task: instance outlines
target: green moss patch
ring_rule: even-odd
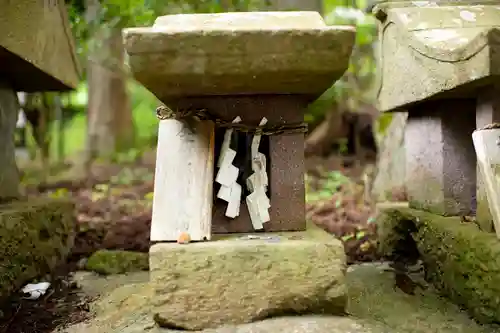
[[[463,222],[457,217],[444,217],[421,211],[409,209],[389,209],[382,212],[379,219],[381,248],[386,256],[394,255],[402,239],[409,235],[415,241],[417,248],[426,267],[426,278],[444,295],[448,297],[457,304],[467,309],[474,318],[483,323],[500,323],[500,242],[494,234],[482,231],[474,224]]]
[[[95,272],[102,275],[121,274],[136,271],[144,271],[149,270],[149,255],[145,253],[128,251],[112,250],[98,250],[88,260],[85,267],[86,270]]]
[[[74,204],[68,200],[41,199],[31,201],[21,201],[0,205],[0,299],[4,299],[20,288],[26,283],[35,278],[49,273],[60,263],[64,260],[70,252],[74,241]]]

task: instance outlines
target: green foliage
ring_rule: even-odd
[[[63,108],[69,108],[67,107],[75,108],[80,110],[84,110],[86,108],[88,100],[88,89],[87,85],[85,81],[79,83],[79,85],[76,90],[74,90],[61,96],[61,103]]]
[[[329,199],[338,192],[340,187],[351,183],[351,180],[339,171],[332,171],[327,173],[325,178],[321,182],[320,188],[316,191],[312,191],[307,176],[306,177],[306,202],[311,203]],[[341,203],[340,199],[336,204],[340,207]]]
[[[180,13],[266,10],[270,5],[268,0],[240,0],[226,1],[231,4],[224,8],[222,0],[173,0],[169,1],[153,0],[102,0],[97,14],[93,17],[84,11],[83,0],[71,0],[69,9],[71,25],[77,41],[77,50],[82,59],[86,59],[89,51],[100,47],[96,40],[113,30],[129,26],[140,26],[151,25],[157,16]],[[375,74],[375,63],[372,45],[376,38],[375,19],[361,10],[367,6],[367,0],[323,0],[325,22],[331,25],[355,25],[357,29],[356,44],[349,68],[343,78],[328,90],[309,107],[305,120],[311,123],[316,123],[324,118],[325,113],[330,110],[335,102],[344,109],[358,110],[359,105],[373,103],[373,85]],[[154,111],[159,102],[151,93],[141,86],[130,80],[129,87],[133,111],[133,116],[138,135],[138,146],[154,146],[156,142],[157,121]],[[77,116],[69,126],[71,134],[71,139],[66,141],[67,151],[84,148],[85,120]],[[83,111],[87,101],[87,88],[84,81],[77,90],[63,98],[63,105],[69,105]],[[112,64],[114,59],[106,59],[107,63]]]
[[[136,183],[151,182],[154,177],[150,169],[146,168],[133,168],[125,167],[117,174],[111,177],[111,183],[115,185],[130,185]]]
[[[392,114],[390,113],[382,113],[378,118],[376,122],[376,127],[375,132],[378,134],[383,136],[391,123],[392,119]]]
[[[153,23],[156,17],[167,14],[186,13],[209,13],[227,11],[248,11],[267,8],[269,5],[267,0],[242,0],[230,1],[231,4],[225,8],[220,0],[173,0],[169,1],[155,0],[105,0],[101,1],[98,11],[93,15],[86,11],[81,0],[70,0],[69,15],[72,29],[77,41],[77,52],[82,58],[86,57],[89,51],[101,47],[96,41],[95,36],[106,34],[113,30],[120,29],[127,27],[149,26]]]
[[[370,15],[365,14],[363,10],[367,5],[367,0],[356,0],[348,2],[344,0],[324,0],[324,14],[325,22],[329,25],[355,25],[357,30],[356,43],[352,55],[350,65],[344,76],[314,102],[309,107],[305,120],[310,123],[316,123],[324,117],[326,113],[330,111],[335,102],[340,105],[345,105],[351,110],[357,111],[362,104],[373,104],[374,100],[373,86],[376,68],[373,45],[376,40],[376,23],[374,18]]]
[[[154,112],[159,103],[158,99],[146,89],[134,81],[130,81],[128,87],[133,113],[134,124],[137,129],[137,143],[135,149],[129,150],[119,154],[114,157],[115,160],[122,162],[133,160],[139,153],[140,149],[147,148],[151,148],[156,146],[158,121]],[[70,107],[78,112],[70,121],[65,124],[62,135],[64,142],[64,155],[70,157],[83,151],[85,147],[87,122],[85,111],[88,98],[88,93],[86,83],[82,82],[78,89],[65,95],[62,99],[63,107]],[[35,143],[30,132],[28,132],[28,147],[34,156]],[[57,156],[57,147],[56,142],[51,142],[51,156]],[[55,134],[56,130],[55,126],[51,127],[51,135]]]
[[[140,147],[146,146],[153,147],[156,145],[156,136],[158,124],[158,120],[156,117],[155,110],[158,105],[160,105],[160,102],[154,95],[141,85],[133,81],[129,81],[129,95],[131,100],[131,104],[133,112],[133,117],[134,123],[137,129],[137,145]]]
[[[116,154],[113,160],[118,163],[123,164],[127,164],[132,163],[138,161],[141,156],[141,151],[136,148],[132,148],[126,151],[120,152]]]

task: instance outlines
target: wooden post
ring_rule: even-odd
[[[481,176],[485,185],[487,198],[490,211],[492,215],[496,234],[498,239],[500,239],[500,162],[500,127],[496,127],[484,129],[474,131],[472,135],[474,145],[476,152],[478,164]]]
[[[167,241],[177,241],[182,234],[188,234],[193,241],[210,240],[212,219],[214,163],[214,123],[210,121],[197,122],[192,129],[183,122],[173,119],[160,120],[159,128],[152,214],[151,233],[150,239],[154,242]]]

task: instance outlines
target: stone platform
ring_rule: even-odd
[[[350,316],[328,316],[322,315],[286,316],[240,325],[229,325],[219,328],[196,331],[200,333],[273,333],[277,332],[292,333],[454,333],[500,333],[494,327],[478,325],[464,312],[444,298],[439,296],[430,288],[418,291],[415,296],[410,296],[395,288],[393,273],[386,271],[387,264],[370,263],[361,265],[353,265],[347,270],[346,283],[348,290],[348,302],[347,311]],[[106,277],[79,271],[74,278],[85,295],[107,295],[91,305],[92,312],[97,314],[97,318],[69,327],[62,327],[52,333],[179,333],[179,331],[157,327],[150,316],[152,292],[149,283],[149,274],[144,272]],[[419,277],[412,274],[412,278]]]
[[[154,294],[152,304],[155,321],[162,327],[196,330],[220,326],[226,324],[241,324],[280,315],[309,313],[324,314],[343,314],[346,304],[346,289],[344,280],[346,268],[344,250],[341,242],[314,226],[310,226],[309,231],[301,232],[257,234],[260,239],[247,239],[248,235],[223,236],[211,242],[192,243],[187,245],[168,243],[153,245],[150,250],[150,267],[151,285]]]

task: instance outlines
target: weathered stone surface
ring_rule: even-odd
[[[458,99],[454,100],[439,100],[416,106],[410,110],[404,138],[406,155],[406,187],[411,208],[417,208],[444,215],[472,215],[475,208],[476,186],[476,157],[471,138],[472,133],[475,129],[475,99]],[[451,109],[461,115],[454,117],[449,117]]]
[[[130,68],[135,78],[164,102],[183,96],[244,94],[304,94],[319,95],[332,85],[344,72],[347,68],[355,37],[355,28],[346,26],[326,26],[320,14],[312,12],[254,12],[247,13],[198,14],[165,16],[158,18],[152,28],[131,28],[125,30],[125,47],[129,55]]]
[[[494,234],[482,231],[473,223],[462,223],[458,217],[444,217],[420,211],[409,209],[387,209],[379,216],[378,223],[383,231],[380,235],[387,255],[396,250],[398,240],[408,236],[415,240],[417,248],[425,265],[427,277],[434,285],[437,290],[448,297],[458,305],[465,308],[474,318],[483,323],[498,323],[500,319],[500,244]]]
[[[124,274],[103,275],[92,272],[84,271],[76,271],[71,277],[71,281],[74,282],[79,289],[82,295],[88,296],[92,299],[104,298],[119,291],[120,288],[131,284],[145,284],[149,282],[149,271],[143,271],[131,272]],[[128,296],[131,296],[133,293]]]
[[[35,91],[58,90],[65,90],[76,87],[79,81],[79,69],[72,35],[66,11],[65,3],[61,1],[19,0],[21,1],[3,1],[0,13],[0,58],[0,77],[9,81],[16,90],[30,92]]]
[[[301,11],[285,12],[277,11],[275,12],[232,12],[220,14],[183,14],[160,16],[156,20],[153,26],[175,32],[213,30],[217,31],[248,30],[262,30],[275,29],[279,30],[300,29],[321,29],[326,26],[319,13],[312,11]]]
[[[26,202],[15,202],[8,204],[0,205],[0,300],[8,296],[33,278],[49,273],[57,264],[62,262],[70,252],[74,239],[74,224],[73,203],[66,200],[56,200],[43,199]]]
[[[155,291],[153,306],[156,320],[162,327],[177,327],[192,330],[216,327],[226,324],[241,324],[279,315],[294,313],[342,314],[346,304],[346,290],[344,281],[345,269],[345,256],[342,243],[320,230],[303,232],[276,234],[263,234],[277,239],[265,240],[259,239],[243,240],[236,236],[210,242],[194,243],[188,245],[170,244],[157,244],[151,247],[150,254],[151,284]]]
[[[160,327],[154,323],[151,313],[151,300],[154,296],[151,287],[146,284],[130,284],[115,289],[112,293],[93,304],[92,311],[99,315],[89,322],[78,324],[68,328],[61,328],[53,333],[174,333],[179,331]],[[388,333],[393,332],[384,328],[382,323],[368,322],[362,319],[352,317],[320,316],[308,315],[294,317],[288,316],[239,325],[226,325],[222,327],[197,331],[201,333],[262,333],[279,332],[312,333],[322,333],[326,332],[335,333]]]
[[[392,332],[396,333],[499,333],[498,328],[479,324],[472,320],[469,315],[447,299],[438,295],[432,286],[425,282],[423,274],[419,273],[408,274],[412,280],[423,285],[424,289],[417,289],[414,295],[409,296],[394,286],[394,274],[389,268],[387,263],[366,263],[366,264],[350,266],[346,277],[349,294],[349,301],[348,312],[358,318],[362,318],[371,324],[375,323],[383,324],[382,331],[386,333]]]
[[[19,197],[19,172],[16,164],[15,153],[14,134],[16,127],[17,117],[19,105],[16,93],[8,84],[0,80],[0,202],[6,199]]]
[[[343,333],[347,332],[356,333],[388,333],[391,331],[387,331],[377,325],[367,323],[363,320],[357,318],[324,316],[299,316],[295,317],[287,317],[275,318],[244,325],[224,327],[202,331],[208,333],[259,333],[282,332],[307,333]]]
[[[369,323],[357,318],[325,316],[300,316],[298,317],[283,317],[270,319],[248,324],[221,327],[216,329],[209,329],[196,332],[205,333],[261,333],[282,332],[305,333],[385,333],[400,332],[385,329],[380,325]],[[161,328],[156,326],[142,316],[141,318],[135,321],[131,321],[129,325],[119,330],[115,330],[111,331],[97,326],[90,326],[86,324],[81,324],[70,328],[64,331],[58,329],[55,333],[158,333],[175,333],[180,331]]]
[[[310,315],[294,317],[288,316],[239,325],[231,325],[197,332],[210,333],[269,333],[280,332],[311,333],[461,333],[496,333],[500,331],[492,327],[479,325],[470,319],[468,315],[446,299],[437,295],[432,287],[419,291],[411,297],[394,288],[393,272],[387,271],[387,264],[370,263],[350,266],[347,272],[346,278],[349,299],[347,311],[351,316],[347,317],[327,316],[314,316]],[[174,333],[179,331],[161,328],[155,325],[152,318],[149,297],[152,297],[152,289],[145,284],[130,285],[130,283],[138,283],[140,278],[133,276],[104,277],[92,276],[88,282],[83,283],[86,292],[91,286],[93,296],[95,286],[108,291],[113,290],[108,296],[99,300],[92,308],[99,316],[89,322],[77,325],[70,328],[57,330],[58,333]],[[421,281],[423,276],[412,273],[412,278]],[[147,281],[147,276],[143,276],[143,281]]]
[[[145,271],[149,269],[149,255],[146,253],[127,251],[115,250],[98,250],[88,258],[85,268],[86,270],[95,272],[103,275],[118,274],[137,271]]]
[[[375,12],[383,11],[386,15],[377,15],[383,19],[380,23],[382,51],[380,88],[379,93],[379,109],[383,111],[398,110],[405,106],[431,98],[448,97],[452,94],[462,95],[466,92],[471,92],[500,74],[498,50],[500,37],[500,9],[495,2],[459,1],[435,1],[433,6],[419,6],[416,2],[410,1],[401,2],[387,1],[375,7]]]

